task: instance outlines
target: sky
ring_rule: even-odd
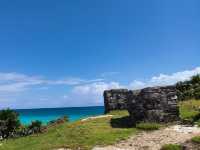
[[[103,91],[108,89],[117,88],[139,89],[150,86],[158,86],[174,84],[178,81],[187,80],[193,75],[200,73],[200,62],[199,58],[200,54],[200,0],[169,0],[165,1],[157,0],[78,0],[69,1],[63,0],[36,0],[32,1],[22,0],[11,0],[9,1],[0,1],[0,108],[35,108],[58,107],[87,106],[96,106],[103,105]]]

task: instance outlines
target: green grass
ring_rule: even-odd
[[[162,150],[182,150],[183,149],[181,145],[175,144],[168,144],[164,145],[161,149]]]
[[[200,136],[195,136],[197,137],[194,137],[190,140],[195,143],[200,144]]]
[[[156,130],[160,129],[162,125],[161,125],[157,123],[151,123],[145,122],[143,123],[144,122],[136,124],[136,128],[137,128],[141,130],[149,131]]]
[[[183,120],[187,120],[193,122],[197,120],[200,115],[200,100],[197,100],[193,99],[191,100],[180,102],[180,108],[179,106],[180,114],[180,118]]]
[[[72,123],[66,123],[53,128],[49,128],[48,132],[42,134],[25,137],[20,138],[16,139],[10,139],[2,142],[2,146],[0,146],[0,150],[46,150],[58,148],[67,148],[76,149],[80,148],[85,150],[90,149],[96,145],[103,145],[112,144],[120,140],[128,138],[131,134],[134,134],[138,131],[134,128],[113,128],[110,123],[111,119],[111,117],[107,118],[101,118],[93,120],[89,120],[84,122],[79,121]],[[114,115],[113,119],[114,118],[119,118],[128,115],[128,112],[124,111],[116,111],[110,113]]]

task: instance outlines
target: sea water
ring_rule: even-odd
[[[40,120],[41,122],[45,124],[52,120],[58,119],[60,117],[67,116],[69,117],[69,121],[74,121],[88,117],[93,116],[100,115],[104,113],[104,107],[102,106],[96,106],[92,107],[77,107],[59,108],[50,108],[32,109],[19,109],[15,110],[19,113],[20,120],[22,124],[27,125],[31,123],[31,122],[35,120]]]

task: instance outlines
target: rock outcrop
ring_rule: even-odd
[[[126,89],[115,89],[111,90],[108,90],[104,91],[104,99],[105,113],[107,113],[113,110],[120,110],[127,109],[127,100],[129,93],[128,95],[129,91]]]
[[[175,121],[179,119],[178,99],[177,95],[176,88],[175,86],[167,86],[165,87],[153,87],[145,88],[141,90],[135,90],[133,91],[125,89],[113,90],[105,91],[104,93],[105,113],[106,113],[112,110],[124,109],[128,109],[131,119],[134,123],[141,121],[158,122],[168,122]]]

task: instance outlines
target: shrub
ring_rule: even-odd
[[[157,123],[153,123],[144,122],[136,124],[136,128],[143,130],[151,131],[152,130],[156,130],[160,129],[161,125]]]
[[[200,74],[196,75],[191,78],[191,82],[192,84],[196,84],[200,83],[200,75],[198,75]]]
[[[183,150],[183,147],[181,145],[175,144],[168,144],[164,145],[161,149],[162,150]]]
[[[194,95],[195,99],[200,99],[200,86],[198,87],[194,90]]]
[[[35,121],[34,121],[31,123],[32,124],[28,126],[28,127],[31,133],[32,131],[33,135],[35,133],[40,133],[42,128],[42,122],[37,120]]]
[[[0,113],[0,133],[3,138],[7,138],[8,136],[12,136],[15,131],[19,128],[20,124],[20,122],[18,116],[19,116],[18,113],[15,112],[15,111],[8,109],[4,109],[6,110],[1,110]]]
[[[51,121],[47,123],[47,126],[52,126],[60,124],[67,122],[69,122],[69,120],[68,116],[64,116],[62,117],[61,117],[55,120],[51,120]]]
[[[200,136],[195,136],[197,137],[194,137],[190,140],[195,143],[200,144]]]
[[[200,75],[196,75],[194,76],[193,76],[190,80],[182,82],[178,82],[176,85],[176,87],[178,94],[178,99],[182,101],[183,100],[187,100],[193,98],[200,99]]]

